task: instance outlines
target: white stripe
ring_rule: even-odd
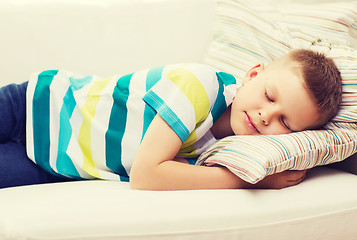
[[[90,88],[91,83],[73,93],[76,103],[76,105],[73,111],[72,116],[70,120],[70,123],[72,127],[72,133],[70,141],[68,146],[67,153],[81,177],[86,178],[93,178],[82,169],[84,158],[83,153],[79,145],[78,140],[79,133],[81,126],[83,122],[83,117],[79,107],[85,104],[88,91]]]
[[[78,111],[84,104],[85,106],[86,100],[87,102],[87,97],[88,93],[96,79],[93,77],[92,81],[81,88],[73,92],[74,97],[76,101],[76,108],[78,108]]]
[[[31,74],[29,82],[27,87],[26,96],[26,145],[26,149],[28,157],[34,162],[35,162],[34,152],[33,131],[33,111],[33,107],[32,105],[33,101],[33,97],[38,77],[38,74]]]
[[[196,130],[196,136],[198,141],[202,136],[206,134],[206,133],[213,125],[213,118],[210,112],[207,117],[202,123]]]
[[[236,95],[238,90],[238,86],[241,86],[240,82],[238,85],[234,84],[229,85],[224,87],[224,91],[223,94],[225,98],[226,105],[229,106],[233,101]]]
[[[173,65],[168,65],[164,66],[163,71],[162,69],[162,74],[161,74],[163,78],[166,74],[167,74],[173,70],[177,68],[182,68],[187,64],[171,64]]]
[[[201,125],[196,129],[196,133],[197,139],[195,143],[193,145],[195,146],[196,150],[195,149],[195,154],[199,155],[200,154],[210,146],[216,142],[217,141],[211,132],[210,129],[213,125],[213,118],[211,114],[212,113],[210,113]]]
[[[122,141],[122,155],[121,157],[122,163],[127,173],[130,174],[130,170],[139,147],[142,136],[145,104],[142,98],[146,92],[146,79],[148,70],[144,70],[146,71],[141,71],[134,74],[132,76],[129,87],[129,96],[126,105],[128,110],[127,117],[126,126]]]
[[[210,147],[215,143],[217,142],[216,138],[213,135],[211,131],[207,131],[204,136],[201,137],[198,141],[194,143],[195,149],[196,147],[195,154],[199,155],[209,148]]]

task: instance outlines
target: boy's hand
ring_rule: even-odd
[[[280,189],[296,185],[303,181],[305,179],[307,170],[296,171],[288,170],[290,171],[286,171],[268,176],[256,184],[255,183],[255,188],[278,189]]]

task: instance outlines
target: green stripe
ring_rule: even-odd
[[[36,86],[34,93],[33,102],[33,134],[34,148],[35,162],[47,171],[55,175],[59,175],[52,169],[49,162],[50,156],[50,118],[50,86],[53,80],[54,76],[56,76],[58,72],[57,70],[52,70],[48,71],[45,71],[39,74]]]
[[[126,126],[127,118],[127,112],[126,103],[128,99],[129,93],[129,86],[131,78],[133,74],[129,74],[124,76],[119,79],[117,84],[114,89],[113,96],[114,101],[110,116],[108,129],[105,136],[106,142],[106,164],[108,168],[112,170],[120,176],[120,181],[129,181],[129,176],[122,164],[122,158],[121,160],[122,150],[122,141]]]

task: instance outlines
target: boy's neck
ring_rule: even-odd
[[[220,139],[229,136],[234,135],[234,133],[232,129],[231,128],[230,120],[231,112],[231,106],[229,106],[221,116],[214,124],[211,128],[210,130],[216,139]]]

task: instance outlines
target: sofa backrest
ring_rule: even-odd
[[[202,62],[211,39],[214,20],[215,0],[49,0],[0,0],[0,86],[13,82],[25,82],[31,73],[48,69],[56,69],[61,68],[82,74],[93,74],[105,77],[116,74],[127,73],[148,67],[172,63],[187,62]],[[253,0],[257,1],[269,1],[275,4],[283,2],[301,2],[308,3],[329,2],[338,0]]]
[[[210,40],[214,13],[214,0],[50,0],[0,0],[0,7],[0,85],[4,85],[10,82],[24,82],[31,73],[48,69],[55,69],[62,68],[82,74],[93,74],[105,77],[120,73],[129,73],[136,70],[163,64],[183,62],[201,62],[208,46]]]

